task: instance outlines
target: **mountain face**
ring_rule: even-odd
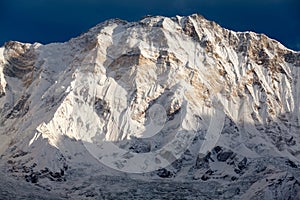
[[[184,17],[146,17],[138,22],[128,22],[117,19],[109,20],[92,28],[87,32],[65,43],[41,44],[26,44],[18,42],[7,42],[0,50],[0,155],[1,177],[0,198],[87,199],[236,199],[300,199],[300,53],[291,50],[264,35],[251,32],[234,32],[223,28],[199,15]]]

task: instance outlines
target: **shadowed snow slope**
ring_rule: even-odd
[[[1,165],[4,173],[2,181],[16,187],[22,183],[36,191],[45,191],[43,198],[67,198],[80,199],[87,198],[110,199],[124,198],[145,199],[161,198],[218,199],[300,199],[299,171],[300,153],[300,53],[291,50],[264,35],[251,32],[234,32],[223,28],[199,15],[185,17],[147,17],[138,22],[128,22],[117,19],[105,21],[79,36],[64,43],[42,44],[26,44],[18,42],[7,42],[0,50],[0,145]],[[35,195],[20,191],[11,191],[3,182],[0,195],[15,198],[31,198]]]

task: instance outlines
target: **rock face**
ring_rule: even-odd
[[[129,198],[148,198],[169,197],[162,193],[152,193],[150,189],[162,185],[170,194],[197,199],[201,195],[205,199],[215,198],[222,199],[300,199],[299,171],[300,153],[300,53],[288,49],[264,35],[248,32],[234,32],[223,28],[199,15],[184,17],[147,17],[138,22],[128,22],[116,19],[107,21],[92,28],[87,32],[67,42],[44,45],[8,42],[0,50],[0,143],[1,164],[11,175],[22,177],[25,184],[34,184],[49,192],[49,197],[55,193],[65,197],[79,198],[86,197],[113,198],[115,194]],[[117,186],[102,191],[101,187],[113,181]],[[134,189],[136,180],[146,187],[138,191]],[[122,194],[120,190],[125,185],[131,192]],[[94,179],[91,173],[99,178]],[[155,185],[152,180],[159,181]]]

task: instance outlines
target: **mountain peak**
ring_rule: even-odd
[[[189,16],[176,16],[171,18],[159,16],[147,16],[137,22],[128,22],[118,19],[108,20],[97,25],[81,35],[64,43],[40,44],[25,44],[18,42],[7,42],[0,52],[0,137],[3,142],[0,147],[1,164],[13,174],[41,187],[62,192],[78,179],[82,179],[83,190],[89,190],[86,181],[92,179],[89,173],[94,173],[102,178],[109,176],[122,180],[127,177],[130,188],[134,177],[143,182],[145,178],[163,183],[162,179],[169,178],[172,185],[181,181],[194,183],[213,198],[237,197],[261,198],[261,194],[268,198],[281,198],[279,191],[291,190],[296,196],[299,188],[295,177],[299,177],[298,167],[300,159],[299,155],[300,103],[300,53],[288,49],[276,41],[264,35],[251,32],[236,32],[223,28],[199,15],[194,14]],[[282,180],[280,185],[267,190],[265,179]],[[213,194],[211,186],[206,182],[215,184],[217,179],[223,192]],[[79,194],[69,188],[71,196],[77,198]],[[98,181],[92,181],[91,187],[97,187]],[[66,183],[59,185],[64,179]],[[241,186],[245,182],[247,187]],[[85,170],[79,173],[80,168]]]

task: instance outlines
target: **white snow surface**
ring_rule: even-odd
[[[289,50],[276,41],[262,35],[251,32],[235,32],[225,29],[197,14],[185,17],[178,16],[171,18],[158,16],[145,18],[138,22],[128,22],[116,19],[104,22],[92,28],[87,32],[64,43],[55,43],[46,45],[9,42],[0,50],[0,152],[2,165],[13,175],[47,190],[55,190],[61,198],[79,198],[88,197],[88,191],[102,185],[92,176],[119,178],[120,188],[128,177],[128,187],[134,187],[133,183],[135,179],[141,181],[155,180],[164,185],[161,169],[170,172],[171,184],[190,181],[204,193],[209,193],[211,198],[228,198],[239,199],[242,194],[243,199],[260,198],[268,199],[284,197],[285,193],[278,193],[279,189],[274,186],[269,186],[265,179],[282,180],[286,185],[279,185],[284,192],[289,188],[295,197],[300,194],[292,192],[299,190],[299,172],[300,152],[299,146],[300,138],[300,53]],[[70,187],[75,182],[85,193]],[[212,188],[217,181],[220,187],[219,191]],[[34,176],[38,176],[38,184],[34,180]],[[230,152],[231,157],[226,158],[226,153]],[[107,189],[113,193],[119,190]],[[245,184],[241,187],[239,180]],[[218,152],[216,146],[222,148]],[[247,160],[244,167],[243,159]],[[292,163],[290,168],[286,163]],[[56,171],[59,175],[53,175]]]

